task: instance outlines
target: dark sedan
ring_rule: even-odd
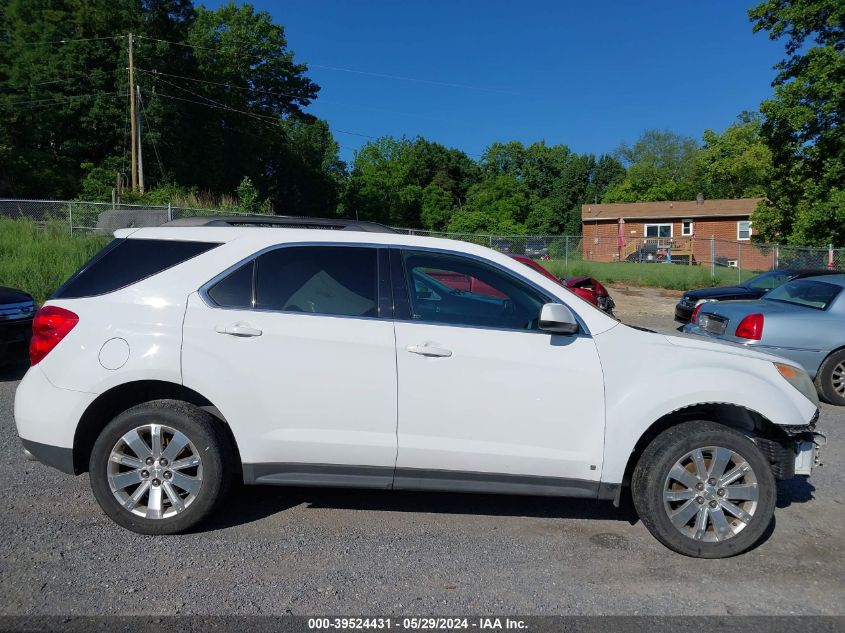
[[[0,286],[0,365],[24,359],[31,335],[33,317],[37,306],[32,296],[20,290]]]
[[[695,308],[698,304],[706,302],[732,300],[755,300],[761,298],[766,292],[787,282],[796,279],[835,273],[839,271],[779,269],[758,275],[737,286],[708,288],[686,291],[675,308],[675,321],[682,323],[688,323]]]

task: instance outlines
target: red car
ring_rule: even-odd
[[[597,280],[591,277],[583,276],[558,278],[533,259],[523,255],[509,255],[514,259],[534,269],[550,279],[562,284],[575,294],[611,315],[615,304],[604,286]]]
[[[522,255],[509,255],[514,259],[534,269],[550,279],[564,286],[573,293],[611,315],[615,304],[604,286],[594,278],[588,277],[571,277],[562,279],[555,276],[534,260]],[[470,292],[487,296],[502,298],[506,297],[502,293],[478,279],[455,272],[437,271],[428,271],[426,274],[452,289],[464,292]]]

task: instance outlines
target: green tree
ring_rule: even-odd
[[[216,9],[196,8],[189,0],[8,0],[0,3],[0,194],[27,197],[74,197],[80,194],[109,200],[118,172],[129,173],[127,33],[134,33],[146,186],[155,196],[125,195],[145,201],[159,200],[168,191],[203,190],[215,196],[232,193],[246,174],[262,198],[269,197],[277,209],[292,214],[333,215],[336,210],[346,170],[326,124],[303,112],[320,91],[288,47],[283,27],[274,23],[269,13],[229,3]]]
[[[701,183],[701,190],[709,199],[728,199],[746,197],[760,197],[765,196],[773,174],[772,155],[761,135],[761,117],[753,113],[743,113],[737,122],[728,127],[721,135],[709,129],[704,131],[702,148],[696,155],[696,179]]]
[[[648,130],[632,145],[623,144],[617,149],[616,156],[627,168],[627,172],[623,180],[606,191],[603,197],[603,202],[631,202],[679,199],[691,199],[696,195],[695,168],[696,157],[699,150],[695,140],[670,131]]]
[[[339,148],[330,131],[326,122],[319,120],[304,120],[297,117],[291,117],[278,124],[279,130],[263,161],[262,178],[267,184],[267,195],[273,203],[274,212],[281,214],[320,217],[331,217],[336,214],[346,175],[346,165],[338,156]]]
[[[245,176],[236,189],[237,202],[237,210],[246,213],[257,213],[266,212],[267,208],[266,200],[261,200],[259,192],[249,177]]]
[[[761,209],[753,217],[755,228],[765,240],[787,239],[794,242],[809,240],[817,245],[829,240],[845,245],[845,224],[840,222],[834,226],[816,226],[829,220],[845,188],[845,54],[845,5],[839,0],[768,0],[749,10],[754,32],[765,31],[772,40],[785,40],[786,57],[776,66],[777,73],[773,82],[774,96],[760,104],[763,117],[762,134],[772,154],[774,173],[768,194],[775,206]]]
[[[448,226],[449,232],[467,233],[526,234],[525,222],[530,212],[530,194],[526,185],[507,173],[486,178],[469,189],[465,206],[453,214]]]
[[[139,28],[143,20],[134,2],[127,0],[93,0],[83,3],[41,0],[8,0],[0,5],[0,146],[8,147],[8,160],[0,162],[0,195],[43,197],[71,197],[77,193],[83,174],[83,163],[101,164],[107,157],[118,155],[122,144],[126,105],[126,40],[117,36]]]
[[[421,138],[414,139],[385,137],[367,144],[356,153],[343,199],[343,213],[365,219],[375,220],[394,226],[440,230],[445,229],[453,212],[464,203],[469,186],[478,179],[478,167],[464,153]]]
[[[420,218],[422,227],[429,230],[442,230],[447,226],[456,209],[455,204],[455,196],[450,190],[432,181],[422,192],[422,204]]]
[[[523,186],[526,192],[528,209],[519,232],[526,231],[537,234],[548,234],[566,232],[579,235],[581,228],[580,206],[598,192],[603,193],[610,183],[617,182],[624,169],[618,160],[603,156],[599,164],[592,155],[577,155],[564,145],[549,146],[542,142],[534,143],[527,147],[518,142],[493,143],[486,149],[481,159],[482,173],[485,180],[504,175]]]

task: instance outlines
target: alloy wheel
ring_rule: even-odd
[[[831,381],[834,391],[841,396],[845,396],[845,360],[836,365],[833,370],[831,376]]]
[[[168,426],[153,423],[136,427],[122,436],[111,450],[107,470],[109,486],[113,494],[124,509],[136,515],[150,519],[165,519],[181,513],[195,501],[202,485],[202,459],[194,444],[181,432]]]
[[[675,462],[666,478],[662,494],[664,508],[672,524],[680,532],[693,540],[705,542],[720,542],[733,538],[752,521],[758,504],[758,484],[756,475],[747,460],[735,451],[722,447],[710,446],[695,449],[687,453]]]

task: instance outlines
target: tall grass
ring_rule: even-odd
[[[716,279],[712,281],[709,267],[659,263],[593,262],[578,260],[567,264],[561,260],[541,261],[542,265],[558,276],[591,276],[604,283],[627,282],[634,285],[655,287],[678,290],[684,290],[721,285],[736,285],[740,279],[744,281],[757,274],[751,271],[723,268],[716,268]]]
[[[0,284],[28,291],[41,304],[77,269],[110,241],[111,237],[70,236],[67,223],[49,223],[43,226],[21,220],[0,219]]]

